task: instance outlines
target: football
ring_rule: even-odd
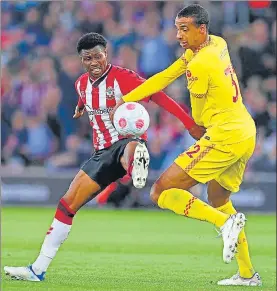
[[[139,103],[135,102],[127,102],[118,107],[114,115],[114,125],[116,129],[121,135],[125,136],[129,136],[129,135],[137,137],[141,136],[149,127],[150,119],[149,115],[147,111],[144,106]]]

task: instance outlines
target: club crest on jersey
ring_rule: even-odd
[[[81,93],[81,97],[84,98],[85,98],[85,92],[83,91],[79,92]]]
[[[106,90],[106,98],[109,99],[114,99],[115,97],[115,93],[113,88],[112,87],[108,87]]]

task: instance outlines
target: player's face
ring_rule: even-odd
[[[91,49],[81,51],[80,55],[82,62],[83,65],[85,69],[89,74],[90,77],[95,78],[93,79],[98,78],[103,74],[106,69],[107,65],[107,53],[106,49],[101,46],[97,46]]]
[[[189,49],[194,50],[198,48],[206,39],[206,32],[207,34],[206,26],[202,24],[198,27],[194,22],[194,18],[192,17],[182,17],[178,18],[178,16],[175,21],[175,25],[177,29],[177,38],[180,43],[181,46],[185,49]]]

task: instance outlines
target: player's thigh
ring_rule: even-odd
[[[240,186],[243,180],[243,178],[247,164],[253,153],[255,148],[255,137],[249,139],[238,144],[232,145],[233,150],[238,153],[239,153],[240,157],[236,162],[229,167],[216,178],[216,181],[225,189],[231,192],[238,192],[240,188]]]
[[[124,169],[118,160],[117,151],[120,146],[120,142],[114,144],[108,148],[100,150],[95,152],[90,159],[83,164],[80,171],[74,179],[70,186],[68,191],[65,196],[66,201],[68,201],[72,208],[74,210],[78,209],[87,202],[95,197],[102,190],[112,183],[125,174],[125,170]]]
[[[152,200],[152,201],[157,202],[160,195],[163,191],[168,189],[175,188],[187,190],[197,184],[199,183],[182,170],[177,164],[173,163],[169,168],[165,170],[152,186],[150,196]]]
[[[238,158],[231,149],[227,146],[223,145],[219,143],[213,143],[203,138],[198,141],[187,150],[181,154],[175,159],[175,163],[180,167],[190,176],[197,181],[204,184],[219,177],[222,173],[238,160]]]
[[[122,141],[118,141],[108,148],[95,152],[94,154],[81,168],[92,180],[99,184],[101,189],[105,188],[113,182],[122,177],[127,173],[120,162],[119,153],[124,150],[124,145]]]
[[[75,211],[79,210],[80,207],[85,204],[86,201],[90,200],[90,198],[100,190],[100,186],[97,182],[93,180],[82,170],[80,170],[75,177],[71,183],[69,188],[63,198],[67,203],[71,209]]]

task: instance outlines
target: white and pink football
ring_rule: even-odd
[[[114,125],[116,129],[121,135],[125,136],[129,135],[133,136],[138,137],[145,133],[149,126],[150,118],[148,113],[144,106],[139,103],[135,102],[127,102],[118,107],[114,115]]]

